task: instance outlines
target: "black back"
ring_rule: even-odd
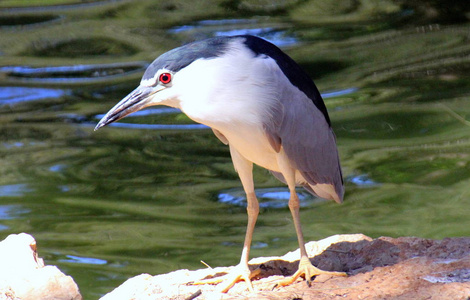
[[[291,58],[276,46],[269,42],[257,37],[245,35],[245,44],[257,55],[266,55],[274,59],[284,74],[294,86],[295,86],[309,97],[315,105],[323,114],[328,124],[331,126],[331,124],[327,110],[320,93],[313,81],[305,71]]]

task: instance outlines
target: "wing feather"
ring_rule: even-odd
[[[279,96],[278,102],[282,109],[276,109],[272,110],[271,121],[265,126],[267,135],[269,140],[281,141],[281,145],[290,161],[292,167],[299,171],[302,178],[296,178],[297,184],[304,185],[309,184],[307,190],[313,191],[319,196],[333,199],[338,202],[342,201],[344,190],[341,170],[336,143],[335,135],[324,115],[304,93],[297,89],[296,92],[282,92]],[[325,190],[325,185],[331,185],[334,191],[326,191]]]

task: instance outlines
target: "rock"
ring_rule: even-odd
[[[150,299],[302,299],[451,299],[470,300],[470,238],[448,238],[441,240],[434,240],[409,237],[397,238],[383,237],[372,239],[361,234],[354,235],[336,235],[320,241],[307,243],[306,247],[313,264],[324,270],[341,271],[348,272],[349,277],[334,277],[322,275],[316,277],[310,288],[300,279],[289,287],[274,288],[276,281],[295,272],[299,257],[298,249],[281,257],[253,258],[250,262],[250,267],[260,269],[261,273],[257,279],[253,281],[255,292],[250,294],[245,283],[238,283],[226,294],[219,293],[216,285],[208,285],[194,286],[189,283],[205,278],[223,275],[233,267],[208,268],[194,271],[180,270],[166,274],[154,276],[143,274],[130,279],[100,300],[127,299],[145,300]]]
[[[71,277],[64,274],[55,266],[45,266],[43,260],[39,258],[36,249],[36,242],[32,236],[24,233],[10,235],[0,243],[0,299],[17,300],[15,299],[28,300],[35,300],[39,299],[44,300],[59,300],[63,299],[72,300],[77,300],[82,299],[78,287]]]

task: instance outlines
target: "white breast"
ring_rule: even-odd
[[[182,70],[175,76],[172,89],[182,88],[178,90],[179,106],[189,117],[197,122],[207,125],[220,131],[228,140],[231,146],[235,147],[245,158],[261,166],[271,170],[277,171],[276,152],[272,148],[264,132],[263,123],[265,119],[270,117],[272,107],[281,105],[278,100],[277,87],[279,78],[284,76],[274,60],[268,57],[255,57],[251,51],[238,43],[233,43],[233,49],[225,56],[213,59],[201,59],[194,62],[189,66]]]

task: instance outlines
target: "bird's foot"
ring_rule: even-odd
[[[301,276],[305,277],[308,286],[310,286],[312,281],[312,277],[324,274],[334,276],[342,276],[344,277],[349,276],[345,272],[341,272],[325,271],[317,268],[311,264],[310,260],[306,257],[302,257],[299,263],[299,267],[297,271],[293,275],[282,280],[275,285],[278,286],[286,286],[291,284],[295,282]]]
[[[225,293],[229,291],[236,283],[241,281],[245,281],[248,286],[248,289],[252,292],[254,291],[251,279],[256,276],[260,273],[260,268],[253,271],[249,271],[248,265],[239,264],[226,274],[226,275],[209,279],[205,279],[191,283],[191,284],[195,285],[212,284],[217,284],[221,283],[220,288],[220,292]]]

